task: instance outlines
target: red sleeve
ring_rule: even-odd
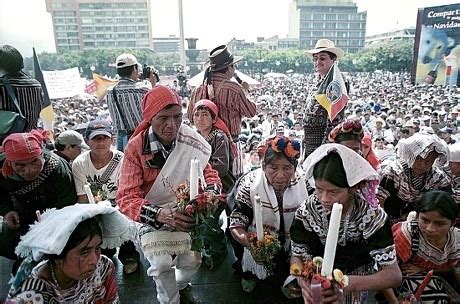
[[[144,170],[142,165],[143,161],[141,154],[141,147],[137,147],[135,140],[129,142],[126,147],[121,171],[117,193],[116,200],[121,212],[133,220],[139,222],[140,220],[140,212],[142,206],[148,204],[148,201],[144,199],[146,194],[144,190],[147,186],[148,178],[144,174]],[[141,132],[135,139],[140,136],[144,136]]]
[[[118,294],[117,285],[115,277],[115,268],[113,263],[110,263],[110,268],[108,271],[106,279],[104,283],[105,288],[106,292],[104,299],[102,299],[100,303],[111,303],[115,300],[118,299]]]
[[[213,169],[209,163],[208,163],[204,169],[203,171],[204,177],[208,186],[213,185],[217,186],[218,189],[221,189],[221,182],[217,171]]]
[[[397,257],[399,261],[404,263],[408,261],[412,255],[411,246],[411,241],[406,236],[403,232],[402,229],[404,222],[401,222],[396,224],[392,226],[393,235]]]

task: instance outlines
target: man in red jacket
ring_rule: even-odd
[[[157,291],[157,298],[160,303],[179,303],[180,299],[179,291],[185,289],[201,263],[201,254],[190,250],[190,237],[189,233],[195,224],[194,218],[179,210],[174,190],[181,184],[189,180],[191,160],[197,159],[201,165],[206,183],[206,190],[220,194],[221,183],[217,173],[208,163],[211,153],[211,146],[195,130],[182,123],[181,100],[177,93],[162,85],[157,85],[145,95],[142,103],[143,113],[143,120],[133,134],[126,147],[116,200],[122,212],[135,221],[142,223],[139,234],[144,255],[151,265],[147,272],[155,280]]]

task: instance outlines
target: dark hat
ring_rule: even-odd
[[[439,130],[439,131],[443,133],[453,134],[451,133],[453,133],[453,129],[448,127],[445,127]]]
[[[110,137],[112,137],[114,133],[111,125],[109,121],[103,120],[94,120],[89,123],[86,129],[85,135],[87,139],[91,139],[98,135],[104,135]]]
[[[233,64],[238,62],[244,58],[240,56],[233,56],[228,49],[226,45],[222,45],[213,49],[209,54],[209,61],[207,62],[207,66],[211,66],[213,71],[218,71],[223,69]]]

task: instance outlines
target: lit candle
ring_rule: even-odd
[[[260,199],[260,197],[257,193],[254,198],[254,216],[256,228],[257,238],[258,242],[259,241],[263,240],[263,224],[262,211],[262,207]]]
[[[190,196],[190,200],[191,200],[195,199],[198,194],[198,170],[199,162],[196,158],[191,160],[190,169],[190,192],[189,190]]]
[[[91,190],[90,185],[86,184],[84,186],[84,190],[87,196],[89,203],[94,204],[95,204],[95,199],[93,195]]]
[[[343,206],[338,203],[334,203],[333,206],[329,224],[328,232],[326,240],[325,248],[324,252],[323,263],[321,271],[321,275],[326,277],[332,275],[337,244],[342,210]]]

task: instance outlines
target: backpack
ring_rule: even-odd
[[[10,101],[13,106],[14,111],[0,109],[0,145],[6,137],[11,134],[16,133],[20,133],[25,131],[27,122],[19,106],[17,99],[10,82],[7,78],[3,77],[0,80],[0,81],[4,86]]]

